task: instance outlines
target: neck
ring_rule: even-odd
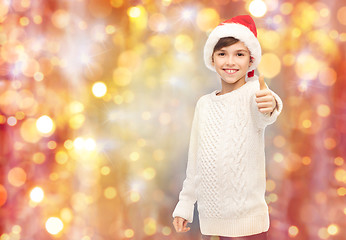
[[[233,91],[239,88],[245,84],[245,76],[243,77],[235,82],[236,83],[228,83],[221,79],[221,82],[222,88],[219,94],[216,95],[222,95]]]

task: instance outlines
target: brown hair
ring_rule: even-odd
[[[223,48],[223,47],[227,47],[234,44],[238,42],[239,40],[233,37],[223,37],[222,39],[221,37],[215,46],[213,50],[212,56],[213,54],[214,56],[215,51],[217,51]]]

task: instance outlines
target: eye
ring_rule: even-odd
[[[225,53],[221,52],[217,54],[219,55],[217,56],[225,56]]]
[[[244,54],[242,53],[237,53],[237,56],[244,56]]]

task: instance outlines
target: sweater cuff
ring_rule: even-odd
[[[179,217],[186,219],[189,223],[192,223],[193,219],[194,211],[194,202],[183,201],[179,201],[172,215],[174,217],[172,218]]]

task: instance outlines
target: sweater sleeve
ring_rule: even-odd
[[[198,136],[199,102],[197,102],[193,119],[191,132],[190,137],[187,166],[186,171],[186,178],[183,183],[183,187],[179,195],[179,200],[172,215],[173,218],[178,216],[183,218],[187,220],[191,223],[193,220],[194,209],[194,205],[197,199],[195,191],[195,183],[196,161],[197,154]]]
[[[261,113],[258,109],[257,104],[255,99],[257,95],[253,94],[251,101],[251,105],[252,115],[254,116],[257,127],[262,129],[271,124],[275,122],[277,118],[280,114],[282,110],[283,106],[282,100],[280,98],[277,94],[268,88],[271,92],[274,97],[277,104],[276,103],[276,107],[272,113]]]

